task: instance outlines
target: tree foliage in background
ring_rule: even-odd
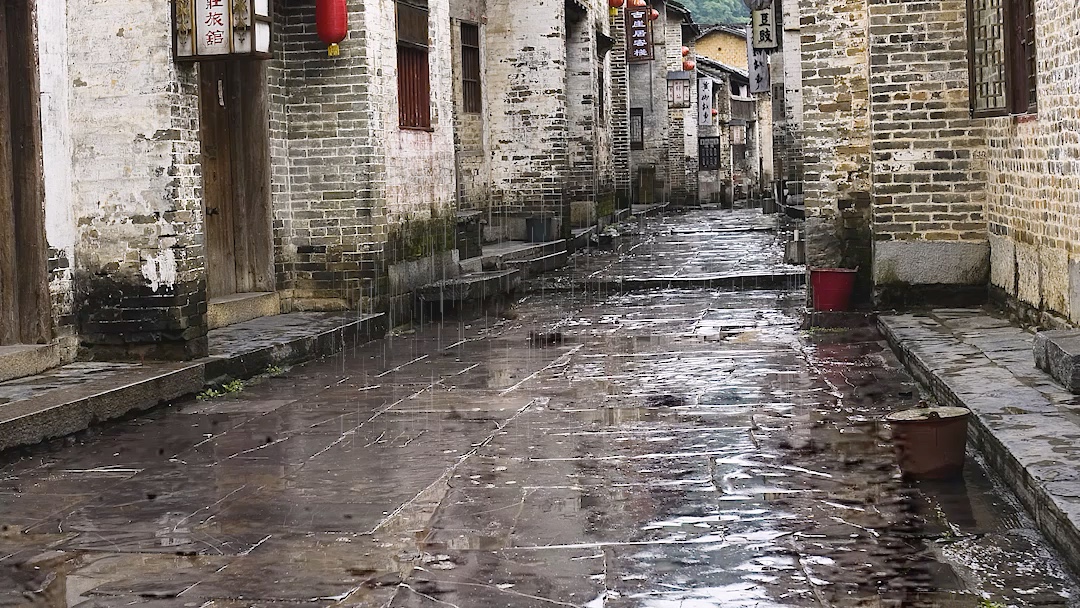
[[[750,13],[741,0],[682,0],[682,4],[691,11],[695,22],[702,24],[715,24],[719,23],[732,24],[749,23]]]

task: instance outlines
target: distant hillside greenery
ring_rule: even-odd
[[[682,4],[691,11],[695,22],[702,24],[735,24],[748,23],[750,16],[749,11],[741,0],[681,0]]]

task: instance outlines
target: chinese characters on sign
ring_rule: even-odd
[[[746,32],[747,38],[748,64],[750,94],[767,93],[771,91],[768,51],[754,48],[752,35],[753,31],[751,26],[747,26]]]
[[[270,0],[173,0],[174,14],[174,54],[177,61],[193,61],[218,58],[225,56],[249,56],[266,58],[270,56],[270,43],[271,25]]]
[[[699,77],[698,82],[698,124],[703,126],[710,125],[712,121],[713,97],[713,80],[708,78]]]
[[[753,48],[758,49],[776,49],[778,45],[777,33],[775,15],[772,2],[768,7],[762,10],[758,10],[752,11],[752,34]]]
[[[653,59],[653,54],[651,32],[651,23],[649,16],[652,8],[646,6],[642,7],[628,7],[626,11],[627,53],[627,62],[649,61]]]

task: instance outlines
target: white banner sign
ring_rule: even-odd
[[[752,42],[752,27],[748,25],[746,29],[747,35],[748,67],[749,75],[749,88],[751,94],[766,93],[770,92],[771,85],[770,82],[769,59],[767,50],[754,49]]]
[[[774,9],[774,5],[771,2],[767,9],[752,11],[752,20],[753,30],[752,34],[753,48],[758,49],[766,49],[770,50],[778,48],[778,39]]]
[[[712,124],[713,96],[713,92],[714,80],[703,77],[698,77],[698,124],[704,126]]]

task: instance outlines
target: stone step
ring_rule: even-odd
[[[521,241],[508,241],[489,245],[485,245],[482,260],[482,268],[486,271],[502,270],[507,268],[507,262],[536,259],[567,250],[567,244],[565,239],[541,243],[532,243]]]
[[[454,278],[444,279],[417,289],[417,296],[422,303],[453,302],[457,303],[474,302],[482,302],[489,298],[506,295],[514,291],[520,283],[521,271],[514,269],[484,271],[464,274]]]
[[[566,250],[553,253],[537,258],[522,260],[513,260],[506,262],[506,266],[511,269],[515,269],[521,271],[521,278],[526,279],[537,276],[537,275],[564,267],[568,262],[569,254]]]
[[[135,363],[77,362],[18,379],[0,383],[0,451],[78,432],[95,423],[124,416],[135,411],[145,410],[195,393],[226,378],[247,378],[263,372],[272,365],[284,366],[331,354],[381,336],[385,331],[385,315],[348,313],[292,313],[256,319],[209,332],[210,356],[195,361]]]
[[[1052,330],[1037,332],[1034,338],[1032,351],[1036,367],[1050,375],[1072,393],[1080,395],[1080,330]]]

